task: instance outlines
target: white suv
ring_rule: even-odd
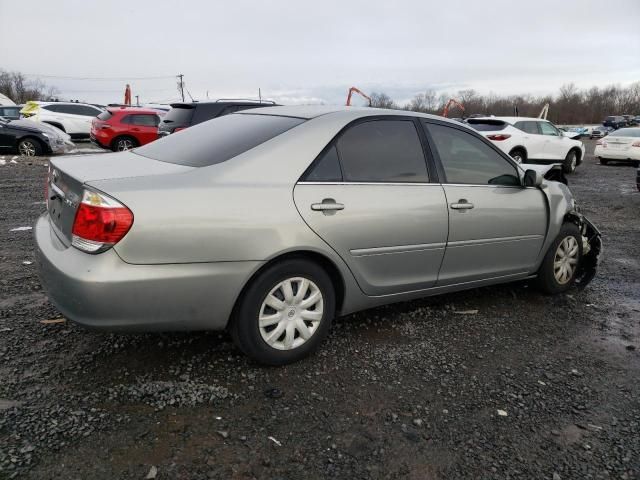
[[[67,133],[74,139],[89,138],[92,120],[103,111],[101,108],[89,104],[69,102],[41,102],[29,101],[21,111],[22,116],[30,120],[38,121],[52,125]]]
[[[572,173],[582,161],[585,153],[585,146],[581,141],[571,139],[549,121],[537,118],[517,117],[483,117],[467,119],[467,123],[473,128],[493,142],[496,146],[520,163],[530,162],[561,163],[564,173]]]

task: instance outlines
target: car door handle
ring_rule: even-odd
[[[474,205],[466,200],[467,199],[461,199],[456,203],[449,204],[451,208],[457,210],[466,210],[473,209]]]
[[[335,202],[335,200],[330,198],[324,198],[321,203],[315,203],[311,204],[311,209],[314,211],[321,211],[325,213],[333,212],[345,209],[344,208],[344,204]]]

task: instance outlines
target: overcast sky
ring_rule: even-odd
[[[353,85],[369,93],[383,91],[401,103],[427,88],[449,92],[470,88],[486,93],[555,93],[562,84],[573,82],[582,87],[640,82],[640,0],[599,0],[473,1],[451,0],[364,1],[304,0],[263,1],[255,0],[211,1],[113,0],[96,2],[83,0],[0,0],[0,69],[41,75],[40,79],[57,88],[60,97],[107,103],[119,101],[127,79],[142,102],[176,100],[176,74],[183,73],[188,91],[197,99],[229,97],[255,97],[260,87],[264,96],[286,103],[344,103],[348,88]],[[106,78],[100,81],[53,77]]]

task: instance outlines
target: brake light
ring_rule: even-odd
[[[502,141],[507,139],[511,137],[511,135],[509,134],[491,134],[493,135],[488,135],[487,138],[494,141]]]
[[[177,127],[174,129],[174,133],[185,129],[187,127]]]
[[[90,253],[100,253],[113,246],[125,236],[133,224],[133,214],[127,207],[107,195],[91,190],[85,189],[76,213],[72,230],[72,245],[81,250]]]

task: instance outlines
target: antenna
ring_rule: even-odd
[[[259,102],[262,103],[261,90],[259,87]]]

